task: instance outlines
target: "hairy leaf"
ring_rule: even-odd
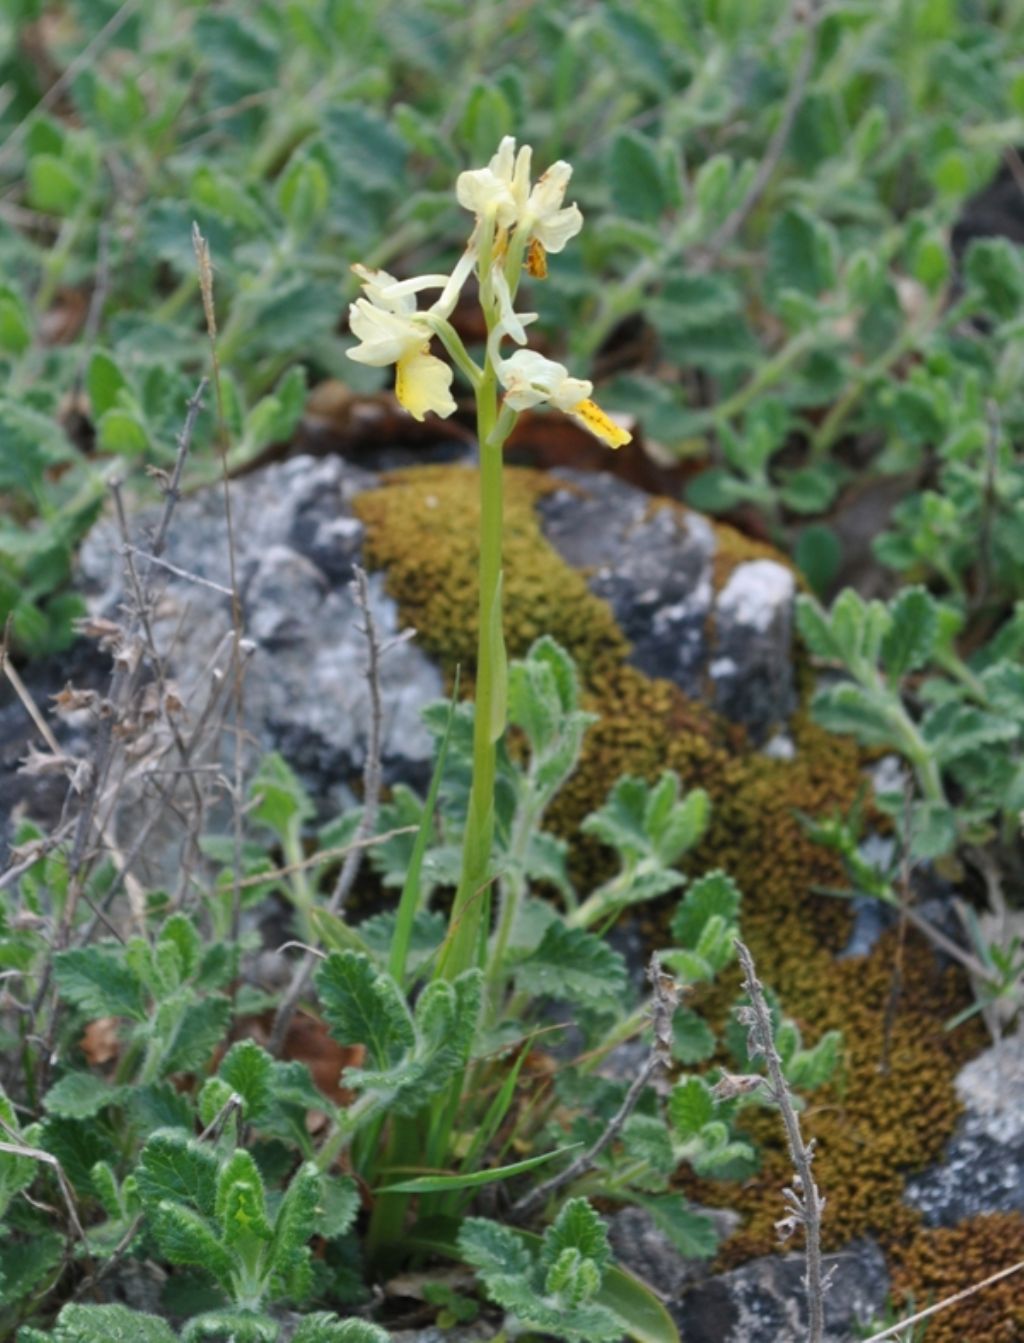
[[[155,1316],[131,1310],[121,1305],[80,1305],[69,1303],[61,1310],[54,1331],[54,1343],[177,1343],[174,1333],[164,1321]]]
[[[59,952],[54,958],[54,975],[63,996],[91,1018],[110,1016],[126,1017],[139,1021],[146,1020],[147,1012],[142,986],[137,978],[128,968],[119,952],[107,946],[91,946]]]
[[[939,623],[936,602],[924,588],[918,586],[902,590],[890,606],[892,622],[882,641],[882,661],[888,675],[896,682],[907,673],[925,665],[934,652]]]
[[[89,1072],[73,1072],[67,1074],[49,1090],[44,1098],[44,1107],[49,1113],[59,1117],[77,1119],[88,1118],[98,1113],[108,1104],[116,1103],[121,1097],[122,1089],[111,1085],[103,1079]]]
[[[209,995],[190,1003],[182,1013],[167,1046],[162,1066],[165,1075],[181,1072],[197,1071],[207,1064],[213,1051],[224,1039],[231,1014],[231,1001],[220,995]]]
[[[274,1223],[270,1257],[275,1270],[283,1276],[291,1274],[298,1263],[308,1256],[307,1244],[313,1232],[322,1196],[321,1176],[315,1164],[307,1161],[294,1175],[282,1200]]]
[[[718,1248],[719,1241],[714,1222],[705,1214],[693,1211],[686,1207],[685,1200],[681,1194],[674,1193],[656,1197],[634,1196],[634,1201],[649,1212],[659,1228],[666,1236],[678,1252],[688,1259],[710,1259]]]
[[[191,1204],[206,1216],[212,1216],[214,1212],[218,1162],[213,1153],[179,1129],[159,1131],[151,1135],[142,1152],[136,1174],[139,1193],[145,1207],[152,1210],[163,1201],[168,1200]]]
[[[150,1212],[150,1224],[162,1254],[173,1264],[202,1267],[225,1285],[229,1284],[234,1266],[233,1258],[205,1218],[191,1208],[165,1198]]]
[[[379,1069],[396,1065],[414,1044],[415,1036],[412,1020],[401,994],[391,978],[379,971],[367,957],[355,952],[343,951],[331,953],[318,969],[316,979],[325,1017],[335,1039],[342,1044],[365,1044],[372,1059]]]
[[[685,1139],[697,1136],[706,1124],[712,1120],[715,1110],[715,1103],[707,1084],[700,1077],[691,1076],[676,1085],[671,1092],[668,1108],[671,1121],[678,1135]]]
[[[528,1250],[512,1230],[488,1219],[480,1218],[467,1218],[460,1228],[458,1241],[459,1253],[465,1261],[485,1275],[496,1273],[514,1275],[525,1275],[530,1272],[532,1261]]]
[[[520,988],[533,994],[544,995],[601,1010],[619,1006],[626,991],[628,977],[622,956],[593,934],[557,922],[549,925],[539,945],[527,960],[516,966],[515,975]]]
[[[677,945],[687,948],[697,948],[706,925],[712,917],[717,916],[729,925],[735,923],[742,897],[733,880],[719,869],[705,874],[691,885],[677,908],[671,924],[671,935]]]
[[[251,1040],[244,1040],[233,1044],[222,1061],[219,1070],[219,1076],[243,1099],[245,1106],[244,1114],[247,1122],[258,1124],[265,1116],[272,1100],[272,1077],[274,1061],[269,1053]]]
[[[566,1248],[577,1249],[582,1256],[591,1260],[601,1269],[608,1263],[610,1256],[606,1225],[585,1198],[572,1198],[564,1204],[556,1220],[544,1234],[541,1261],[549,1267]]]
[[[267,1217],[265,1192],[262,1177],[251,1154],[239,1147],[221,1167],[217,1179],[215,1211],[227,1245],[235,1246],[249,1237],[269,1240],[272,1233]]]
[[[321,1313],[304,1317],[293,1337],[292,1343],[388,1343],[389,1335],[385,1329],[366,1321],[353,1319],[341,1321],[329,1314]]]

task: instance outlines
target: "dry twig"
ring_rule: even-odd
[[[383,714],[380,684],[380,665],[382,650],[370,603],[367,574],[358,566],[354,566],[353,595],[363,617],[361,629],[366,641],[367,650],[366,677],[370,702],[370,722],[363,776],[363,809],[354,844],[350,846],[327,907],[328,914],[337,915],[348,898],[359,871],[366,846],[372,842],[378,814],[382,774],[381,758]],[[307,986],[317,959],[308,952],[296,969],[275,1015],[269,1047],[274,1055],[279,1052],[295,1009]]]
[[[922,1321],[963,1301],[992,1285],[1024,1270],[1024,1259],[939,1302],[866,1339],[863,1343],[881,1343],[885,1340],[900,1337],[903,1331]]]
[[[639,1101],[644,1090],[657,1074],[671,1067],[672,1022],[683,991],[678,981],[663,971],[656,953],[648,966],[648,975],[653,991],[649,1009],[653,1028],[652,1048],[629,1088],[619,1108],[596,1141],[566,1168],[524,1195],[512,1205],[509,1215],[512,1220],[521,1221],[539,1208],[554,1194],[594,1168],[602,1152],[617,1138]]]
[[[763,1082],[771,1098],[778,1106],[784,1122],[791,1159],[795,1171],[793,1185],[782,1190],[789,1211],[775,1224],[781,1239],[785,1240],[800,1226],[804,1227],[806,1268],[805,1281],[808,1298],[808,1343],[821,1343],[824,1335],[824,1298],[833,1270],[823,1275],[821,1249],[821,1221],[825,1202],[817,1187],[812,1174],[813,1142],[805,1144],[775,1043],[770,1012],[748,948],[737,939],[736,945],[751,1005],[738,1009],[737,1017],[748,1030],[747,1052],[751,1059],[763,1056],[769,1076]]]

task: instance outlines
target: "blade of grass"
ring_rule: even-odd
[[[543,1154],[501,1167],[466,1173],[427,1175],[385,1186],[376,1192],[380,1194],[395,1193],[440,1193],[477,1187],[512,1177],[538,1167],[580,1147],[583,1143],[573,1143]]]

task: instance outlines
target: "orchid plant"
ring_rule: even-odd
[[[567,414],[613,449],[630,442],[631,435],[591,399],[592,383],[571,376],[564,366],[525,347],[503,356],[505,342],[526,347],[526,329],[538,314],[516,311],[515,304],[524,270],[533,280],[546,278],[548,253],[558,254],[582,228],[583,218],[577,204],[563,204],[573,168],[563,160],[555,163],[531,186],[532,148],[507,135],[486,167],[462,172],[456,182],[457,199],[475,218],[467,246],[450,275],[430,274],[404,280],[356,265],[365,295],[350,305],[350,327],[360,342],[347,352],[354,361],[376,366],[396,365],[396,396],[404,408],[419,421],[429,412],[446,418],[457,409],[451,392],[455,366],[468,380],[476,399],[480,468],[479,620],[474,737],[474,768],[461,871],[441,973],[448,979],[483,961],[493,833],[496,747],[505,729],[507,672],[502,615],[503,449],[521,411],[547,404]],[[472,358],[449,319],[469,276],[475,275],[487,333],[482,366]],[[420,310],[416,295],[438,289],[441,294],[431,306]],[[430,351],[435,337],[448,353],[451,365]]]

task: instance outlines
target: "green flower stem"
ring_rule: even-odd
[[[477,389],[477,424],[480,459],[479,623],[474,730],[473,775],[463,847],[462,871],[453,906],[448,941],[439,962],[438,973],[449,980],[479,962],[484,910],[490,905],[487,893],[494,828],[494,792],[496,769],[496,744],[504,728],[506,671],[501,608],[503,493],[503,440],[494,433],[498,417],[496,372],[488,359]]]
[[[431,317],[430,324],[442,342],[453,361],[476,392],[480,387],[483,376],[483,372],[468,354],[462,341],[452,324],[446,319],[435,315]]]

